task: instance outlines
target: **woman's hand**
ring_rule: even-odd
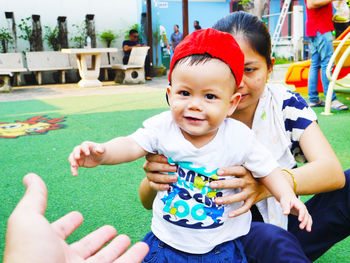
[[[145,170],[148,181],[151,188],[157,191],[161,191],[169,189],[169,184],[177,181],[177,175],[165,174],[168,173],[173,173],[177,171],[177,167],[168,163],[168,160],[164,155],[147,154],[145,164],[144,162],[143,169]]]
[[[215,203],[220,205],[227,204],[244,201],[244,204],[239,208],[234,210],[229,213],[229,217],[234,217],[242,214],[246,212],[250,209],[252,205],[270,196],[272,196],[265,187],[264,185],[263,185],[253,178],[252,174],[247,169],[242,166],[232,166],[230,167],[222,168],[218,170],[217,174],[221,176],[236,176],[236,178],[228,178],[225,180],[220,180],[210,183],[210,187],[213,189],[228,189],[241,188],[240,192],[229,196],[225,196],[221,197],[215,199]]]

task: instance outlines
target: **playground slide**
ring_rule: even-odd
[[[303,92],[304,92],[304,89],[301,89],[307,87],[309,68],[310,68],[311,60],[305,60],[307,61],[298,62],[294,63],[289,67],[285,77],[285,80],[286,84],[293,85],[297,88],[297,92]],[[348,74],[350,73],[350,65],[345,64],[345,65],[341,70],[338,76],[338,80],[344,77]],[[350,25],[338,38],[333,41],[333,43],[334,49],[345,36],[346,34],[350,32]],[[322,92],[323,90],[322,83],[320,77],[320,73],[319,75],[317,91]],[[298,87],[300,90],[298,91]]]

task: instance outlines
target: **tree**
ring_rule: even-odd
[[[109,48],[114,41],[120,37],[120,35],[115,33],[111,30],[107,30],[98,35],[101,41],[105,43],[108,48]]]
[[[4,53],[7,53],[8,49],[8,45],[14,43],[13,38],[10,33],[8,29],[6,28],[0,28],[0,51]]]
[[[58,27],[57,26],[52,29],[48,26],[44,26],[45,30],[44,39],[44,41],[45,39],[49,47],[55,51],[58,51],[59,49],[58,31]]]

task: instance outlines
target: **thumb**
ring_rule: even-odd
[[[45,213],[47,202],[47,189],[45,184],[43,180],[37,175],[32,173],[26,175],[23,179],[24,184],[26,188],[26,191],[23,197],[15,209],[15,210],[30,210],[28,211],[39,213],[43,215]]]

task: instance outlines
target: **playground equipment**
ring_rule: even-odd
[[[326,72],[327,77],[330,81],[326,97],[325,106],[325,110],[320,114],[327,115],[331,115],[330,108],[331,110],[331,100],[333,91],[336,84],[341,87],[337,90],[342,89],[350,89],[350,77],[346,76],[343,78],[338,80],[338,78],[340,71],[343,67],[350,67],[350,60],[349,56],[350,52],[350,41],[348,40],[350,36],[350,32],[349,31],[341,41],[334,41],[333,43],[334,47],[337,46],[329,62],[327,67]],[[331,73],[334,61],[336,63],[336,67],[334,68],[333,73]]]
[[[272,37],[272,47],[271,52],[273,53],[279,38],[280,33],[284,22],[286,17],[291,0],[285,0],[282,8],[281,13],[278,19],[277,25],[275,29],[274,33]]]
[[[321,114],[330,115],[330,101],[327,105],[327,98],[329,93],[329,100],[331,99],[331,95],[334,90],[344,92],[350,92],[350,76],[347,77],[350,72],[350,57],[348,58],[350,51],[350,26],[332,43],[335,50],[331,58],[327,68],[327,77],[329,78],[330,82],[326,97],[326,102],[325,111]],[[293,85],[297,88],[297,92],[303,92],[307,90],[309,69],[311,64],[311,60],[294,63],[289,67],[285,77],[285,84]],[[323,88],[321,80],[319,75],[317,91],[323,92]],[[333,68],[334,61],[337,66]],[[332,67],[333,69],[333,72],[331,76]]]

